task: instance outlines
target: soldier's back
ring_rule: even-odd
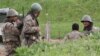
[[[67,35],[68,39],[77,39],[81,37],[82,37],[82,33],[78,31],[73,31],[71,32]]]
[[[16,40],[17,41],[16,37],[17,38],[19,34],[19,33],[18,29],[11,23],[8,22],[4,24],[6,25],[3,27],[3,32],[2,30],[3,34],[3,40],[8,41],[12,40]]]

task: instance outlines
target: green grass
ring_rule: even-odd
[[[16,51],[18,52],[14,55],[17,56],[99,56],[100,54],[100,42],[99,44],[100,40],[100,35],[96,36],[98,35],[95,35],[90,38],[90,37],[80,39],[73,41],[68,41],[60,43],[55,43],[57,44],[46,42],[41,42],[37,44],[33,44],[30,48],[28,47],[24,47],[18,48]]]
[[[26,14],[29,10],[31,6],[32,3],[37,2],[38,2],[42,5],[43,9],[39,18],[39,21],[42,34],[45,35],[45,31],[44,33],[45,30],[44,30],[46,22],[49,21],[50,21],[51,25],[51,31],[52,29],[51,34],[52,38],[56,38],[60,36],[60,37],[64,37],[64,35],[70,31],[71,31],[71,27],[72,23],[77,22],[78,22],[80,26],[80,30],[81,32],[83,28],[82,27],[82,23],[81,25],[80,21],[83,15],[88,14],[92,17],[94,21],[96,26],[100,26],[99,21],[100,21],[99,17],[100,18],[99,14],[100,12],[100,0],[5,0],[7,1],[3,0],[0,0],[0,8],[8,7],[16,9],[19,13],[23,13],[23,7],[24,9],[24,13]],[[48,16],[45,15],[48,14]]]
[[[83,27],[82,23],[80,21],[83,15],[87,14],[91,16],[93,18],[94,24],[95,25],[99,27],[100,25],[99,20],[100,22],[100,0],[0,0],[0,8],[8,7],[16,9],[19,13],[23,13],[23,7],[24,9],[25,14],[27,13],[30,8],[31,4],[35,2],[39,2],[42,5],[43,9],[39,18],[40,27],[41,29],[42,35],[45,35],[45,25],[47,21],[50,21],[51,25],[51,36],[52,38],[56,38],[61,37],[62,39],[65,35],[67,33],[71,31],[71,25],[75,22],[79,23],[80,27],[80,31],[82,31]],[[94,36],[90,37],[86,37],[82,39],[79,39],[75,41],[69,41],[62,43],[58,43],[54,44],[46,42],[43,42],[36,44],[29,48],[27,47],[21,47],[16,50],[18,52],[14,55],[17,56],[100,56],[100,34],[95,34]],[[48,16],[45,15],[48,14]]]
[[[73,40],[68,40],[64,42],[63,41],[59,43],[55,43],[43,41],[38,42],[40,43],[34,44],[30,47],[26,47],[24,46],[16,49],[17,53],[16,52],[15,56],[100,56],[100,33],[97,33],[92,36],[85,37],[75,40],[71,41]]]

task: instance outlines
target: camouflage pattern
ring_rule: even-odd
[[[21,43],[18,41],[7,41],[9,42],[4,42],[4,45],[6,49],[7,56],[12,56],[16,53],[15,49],[20,46],[19,44]]]
[[[73,40],[83,37],[83,33],[82,33],[78,31],[75,30],[67,34],[64,38],[64,40],[69,40],[67,39]]]
[[[30,46],[32,43],[36,43],[38,40],[40,35],[38,31],[34,30],[39,28],[39,26],[36,20],[38,20],[36,18],[32,17],[33,16],[29,14],[29,15],[26,16],[24,20],[24,24],[22,32],[21,37],[23,40],[22,41],[22,45],[26,45]]]
[[[91,28],[93,29],[89,30],[84,30],[83,34],[84,32],[84,35],[88,36],[89,35],[93,35],[91,34],[100,32],[100,28],[92,26]],[[84,15],[81,21],[82,22],[86,21],[90,23],[93,23],[92,18],[88,15]]]
[[[87,36],[95,33],[99,33],[100,32],[100,28],[98,27],[93,26],[91,31],[86,31],[82,32],[85,33],[83,34]]]
[[[6,25],[3,27],[3,32],[2,30],[3,34],[3,40],[7,53],[8,56],[12,55],[14,52],[16,47],[17,48],[19,45],[20,47],[20,41],[19,34],[20,36],[19,31],[16,27],[15,23],[12,23],[8,22],[4,24]]]

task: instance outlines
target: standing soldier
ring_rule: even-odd
[[[83,37],[83,35],[80,31],[79,33],[79,25],[76,23],[75,22],[72,26],[72,32],[68,33],[64,38],[64,40],[69,40],[67,39],[72,40],[73,40]]]
[[[88,15],[84,15],[81,21],[83,24],[84,25],[84,29],[83,30],[85,35],[91,35],[91,33],[93,33],[100,32],[100,28],[96,27],[93,26],[93,22],[90,16]]]
[[[33,43],[34,43],[38,42],[36,41],[39,40],[39,36],[40,36],[39,32],[40,32],[38,20],[37,19],[40,14],[40,12],[42,9],[41,5],[38,3],[33,3],[31,7],[31,9],[28,13],[24,20],[24,21],[23,25],[24,23],[21,37],[23,40],[22,41],[22,45],[25,44],[23,45],[28,45],[29,46]]]
[[[20,46],[20,38],[19,37],[20,33],[17,27],[18,27],[18,26],[20,22],[20,21],[17,16],[18,16],[18,12],[17,11],[13,9],[9,9],[9,11],[7,13],[7,18],[5,24],[4,28],[3,26],[3,32],[2,30],[3,34],[3,39],[4,45],[6,49],[7,53],[7,56],[11,56],[15,53],[15,49],[19,46]]]

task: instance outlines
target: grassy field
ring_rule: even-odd
[[[82,31],[83,27],[82,29],[82,23],[81,25],[80,21],[83,15],[87,14],[91,16],[93,19],[96,26],[100,26],[99,21],[100,21],[99,17],[100,18],[99,14],[100,12],[100,1],[98,0],[5,0],[7,1],[3,0],[0,0],[0,8],[8,7],[16,9],[19,13],[23,13],[23,9],[25,14],[29,11],[29,10],[31,6],[32,3],[37,2],[38,2],[42,5],[43,9],[39,18],[39,21],[41,29],[42,34],[44,35],[45,33],[44,34],[45,28],[44,30],[46,22],[49,21],[50,21],[51,25],[51,31],[52,29],[51,34],[52,38],[63,37],[64,37],[65,34],[71,31],[71,27],[72,23],[76,22],[79,23],[80,27],[80,31]],[[47,14],[49,15],[46,15]]]
[[[16,50],[17,52],[15,56],[100,56],[100,35],[96,36],[94,36],[90,38],[90,37],[85,38],[76,40],[74,41],[68,41],[60,43],[56,43],[55,45],[55,43],[41,42],[32,46],[30,48],[28,47],[23,47],[19,48]]]
[[[43,9],[39,18],[39,20],[41,31],[44,36],[45,32],[45,25],[48,20],[51,24],[51,36],[52,38],[56,38],[61,37],[62,39],[65,35],[67,33],[71,31],[71,25],[75,22],[79,24],[80,26],[80,31],[82,31],[83,27],[82,23],[80,21],[83,15],[87,14],[91,16],[93,19],[95,27],[96,26],[100,27],[100,15],[99,17],[100,9],[100,0],[0,0],[0,8],[8,7],[16,9],[18,12],[23,14],[23,10],[24,8],[24,13],[26,14],[30,8],[32,3],[37,2],[38,2],[42,5]],[[46,43],[44,42],[34,45],[33,46],[29,48],[25,47],[18,48],[17,50],[18,54],[17,52],[16,56],[100,56],[100,34],[98,34],[90,38],[86,38],[80,39],[76,41],[67,41],[66,43],[56,44],[47,43],[46,41]]]

